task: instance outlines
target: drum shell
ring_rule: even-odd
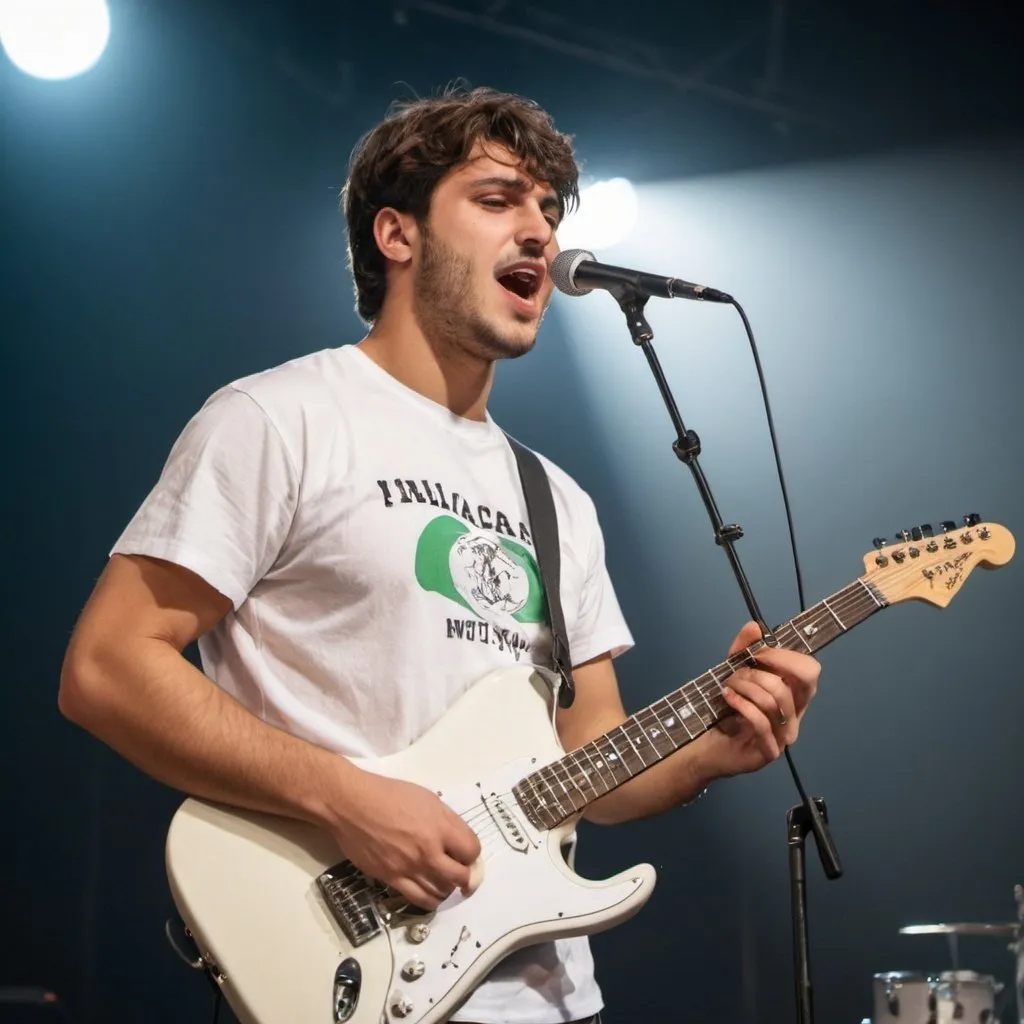
[[[970,971],[946,971],[933,978],[937,1000],[937,1024],[990,1024],[994,1021],[995,998],[999,987],[993,977]]]
[[[969,971],[949,971],[931,975],[905,971],[894,971],[875,974],[873,978],[874,1012],[872,1024],[994,1024],[995,997],[1000,987],[991,976]]]
[[[874,1014],[872,1024],[925,1024],[934,1019],[935,993],[934,979],[922,973],[903,971],[891,971],[873,975]]]

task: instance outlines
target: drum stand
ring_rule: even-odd
[[[677,458],[690,469],[712,525],[715,541],[726,553],[751,618],[759,625],[766,646],[777,646],[777,641],[761,614],[735,550],[734,543],[744,535],[739,524],[725,525],[697,458],[701,450],[700,439],[695,432],[686,428],[652,345],[653,332],[643,313],[648,297],[639,288],[623,282],[609,289],[623,311],[634,344],[643,350],[676,432],[673,451]],[[810,977],[804,878],[804,840],[809,830],[813,832],[826,876],[831,880],[840,878],[842,871],[837,851],[827,826],[823,799],[808,797],[787,747],[785,756],[802,802],[790,810],[787,817],[791,871],[797,1024],[813,1024],[812,989]],[[749,323],[739,304],[733,302],[742,318],[753,346]]]

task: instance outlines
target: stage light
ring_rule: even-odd
[[[0,0],[0,43],[12,62],[22,71],[39,78],[57,80],[73,77],[91,68],[101,55],[109,39],[110,21],[106,0]]]
[[[559,242],[562,248],[582,247],[592,251],[610,248],[625,240],[636,223],[638,206],[636,194],[631,183],[626,178],[615,178],[605,181],[599,181],[581,190],[579,208],[565,220],[558,233]]]

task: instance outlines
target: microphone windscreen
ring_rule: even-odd
[[[576,271],[581,263],[586,261],[597,262],[594,254],[586,250],[580,249],[569,249],[559,252],[551,263],[550,272],[553,284],[562,292],[571,296],[581,296],[589,293],[593,289],[584,287],[578,287],[574,281]]]

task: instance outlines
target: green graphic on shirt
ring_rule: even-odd
[[[512,620],[521,623],[541,623],[547,621],[546,605],[537,564],[529,550],[514,541],[475,529],[464,522],[451,516],[438,516],[424,528],[417,545],[415,568],[417,581],[424,590],[436,592],[468,609],[485,620],[500,625]]]

